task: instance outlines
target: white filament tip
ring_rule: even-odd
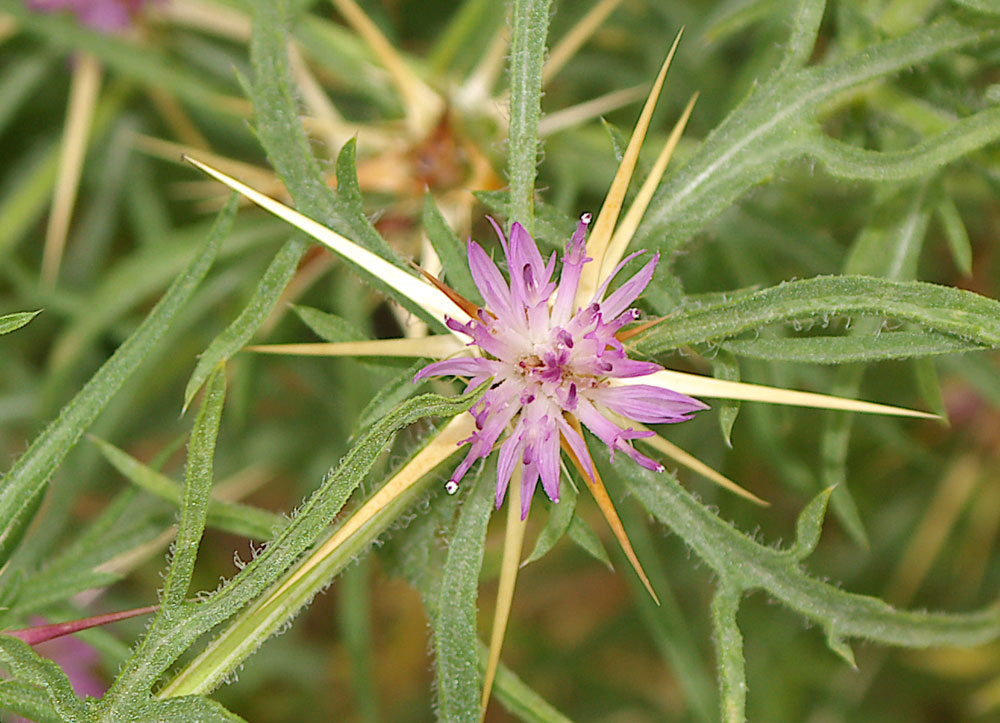
[[[450,480],[446,483],[445,488],[446,492],[450,495],[454,494],[458,491],[459,487],[458,483],[454,480]]]

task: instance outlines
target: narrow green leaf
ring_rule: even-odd
[[[895,281],[911,281],[916,278],[918,263],[930,218],[931,209],[927,202],[929,182],[925,180],[915,187],[911,184],[902,187],[873,208],[873,218],[860,232],[851,247],[844,265],[844,274],[878,276]]]
[[[875,207],[872,221],[862,229],[850,248],[844,267],[846,273],[879,275],[894,281],[909,281],[916,277],[918,263],[930,217],[930,208],[927,202],[929,181],[925,180],[916,187],[908,186],[894,192]],[[855,416],[843,413],[832,413],[825,416],[821,444],[821,479],[824,487],[834,487],[830,502],[832,510],[847,531],[861,547],[868,548],[867,536],[856,502],[848,487],[848,461],[850,438]],[[859,394],[865,368],[863,364],[841,366],[836,372],[833,392],[836,396],[853,398]],[[865,320],[852,329],[851,334],[865,337],[877,332],[878,324],[873,320]]]
[[[20,640],[6,635],[0,635],[0,664],[9,672],[12,677],[24,683],[41,688],[46,694],[50,703],[62,720],[68,723],[88,723],[88,717],[84,705],[76,696],[68,678],[55,662],[41,657],[28,645]]]
[[[152,721],[167,723],[246,723],[243,718],[227,710],[219,703],[210,699],[198,696],[187,696],[171,699],[149,701],[137,711],[135,720]]]
[[[742,723],[746,719],[745,715],[746,693],[747,689],[742,635],[738,626],[737,617],[741,595],[740,590],[721,585],[713,597],[711,608],[711,616],[721,692],[720,701],[720,719],[727,723]]]
[[[389,379],[381,386],[375,395],[358,416],[358,420],[351,435],[357,437],[371,427],[374,423],[383,418],[394,408],[410,397],[421,388],[421,384],[414,382],[414,377],[426,364],[425,359],[418,362]]]
[[[466,249],[456,236],[439,210],[432,195],[428,193],[425,197],[422,220],[422,224],[430,242],[441,262],[444,270],[444,282],[464,297],[481,305],[482,300],[472,278]]]
[[[1000,638],[1000,609],[990,607],[974,612],[956,614],[900,611],[879,599],[847,592],[809,576],[786,552],[757,543],[709,511],[673,479],[633,466],[629,471],[628,483],[642,504],[663,524],[676,532],[715,573],[724,584],[741,591],[762,590],[803,617],[822,625],[834,621],[835,634],[843,638],[860,638],[903,647],[957,646],[964,648]]]
[[[196,618],[187,622],[177,648],[183,650],[204,632],[234,615],[247,603],[273,585],[281,586],[280,577],[299,556],[322,536],[328,525],[360,483],[396,430],[426,416],[453,416],[468,410],[481,396],[486,387],[480,387],[463,396],[449,398],[428,394],[413,398],[394,410],[357,441],[333,472],[299,510],[289,525],[222,590],[202,605]],[[279,630],[348,564],[363,551],[423,495],[432,476],[428,475],[394,500],[336,551],[291,585],[276,599],[267,594],[236,618],[197,658],[163,689],[171,696],[211,692],[269,637]],[[324,539],[337,532],[334,528]]]
[[[792,23],[792,29],[784,50],[784,56],[780,66],[777,71],[778,76],[797,70],[806,65],[813,52],[825,9],[826,0],[799,0]]]
[[[363,198],[357,175],[356,164],[357,137],[347,141],[338,154],[336,163],[337,195],[355,215],[363,216]]]
[[[936,367],[932,358],[913,359],[912,366],[917,387],[922,398],[932,412],[940,416],[945,421],[948,416]]]
[[[868,315],[914,322],[932,331],[953,335],[973,344],[994,348],[1000,346],[1000,302],[968,291],[923,282],[909,281],[902,282],[863,276],[824,276],[799,281],[785,282],[773,287],[749,293],[741,292],[731,300],[705,304],[677,313],[636,339],[635,347],[644,354],[657,354],[683,345],[719,341],[769,324],[811,319],[827,319],[840,315]]]
[[[100,704],[106,720],[141,719],[137,713],[147,704],[150,692],[158,678],[183,650],[184,637],[177,635],[177,629],[189,628],[195,617],[192,603],[185,603],[206,521],[208,504],[213,478],[213,462],[217,437],[225,398],[225,366],[219,365],[208,380],[201,406],[194,422],[189,443],[184,492],[176,538],[172,546],[172,556],[160,597],[161,607],[149,628],[132,655],[122,668],[110,691],[105,695]]]
[[[548,517],[545,525],[539,535],[531,552],[521,565],[525,566],[544,557],[552,548],[567,532],[573,520],[577,499],[577,492],[573,485],[562,483],[560,491],[560,499],[558,503],[548,503]]]
[[[502,4],[491,0],[465,0],[455,14],[450,18],[446,27],[434,40],[428,54],[428,66],[439,74],[450,68],[454,69],[453,61],[463,48],[467,48],[477,53],[477,57],[483,52],[480,44],[473,45],[486,30],[487,36],[494,32],[498,22],[502,22]]]
[[[821,534],[824,519],[833,488],[827,488],[815,496],[801,511],[796,522],[796,534],[792,546],[787,550],[787,554],[796,561],[800,562],[813,553],[818,544]]]
[[[287,518],[247,505],[210,498],[208,505],[207,527],[262,541],[271,539],[275,531],[287,524]],[[179,484],[106,441],[92,436],[92,441],[96,444],[107,461],[133,484],[179,508],[182,502],[183,490]]]
[[[849,643],[842,637],[836,634],[835,628],[830,628],[826,636],[826,643],[830,650],[835,653],[851,667],[857,669],[854,653]]]
[[[639,505],[626,504],[619,507],[622,520],[638,558],[642,560],[650,581],[659,599],[659,606],[652,598],[637,576],[626,575],[633,602],[637,606],[650,643],[655,647],[678,681],[684,693],[685,705],[692,719],[707,723],[713,723],[717,720],[718,698],[715,682],[706,663],[706,653],[690,618],[689,611],[681,606],[669,579],[677,573],[663,556],[664,551],[660,538],[660,529],[649,524],[646,513]],[[620,566],[627,566],[627,560],[619,548],[612,548]]]
[[[827,412],[823,419],[823,429],[820,445],[820,476],[822,485],[833,489],[831,497],[831,508],[847,532],[859,547],[865,549],[869,547],[868,537],[855,500],[849,489],[848,478],[848,462],[851,433],[855,420],[855,415],[847,412]],[[863,364],[843,365],[836,370],[830,392],[833,396],[852,397],[858,395],[865,369]]]
[[[534,229],[534,192],[538,147],[538,122],[540,115],[541,84],[550,11],[551,0],[513,0],[511,7],[512,42],[510,56],[510,104],[508,138],[508,174],[510,189],[510,220],[519,222],[532,234]]]
[[[970,238],[953,199],[943,195],[934,208],[935,214],[944,232],[953,260],[960,271],[967,276],[972,274],[973,254]]]
[[[854,334],[846,336],[790,337],[766,337],[730,340],[722,344],[723,349],[739,356],[775,361],[823,364],[841,364],[959,353],[980,350],[986,347],[953,336],[923,331],[883,331],[872,336]]]
[[[363,558],[344,571],[341,581],[338,610],[339,629],[351,662],[351,677],[360,719],[366,723],[376,723],[379,719],[379,708],[374,677],[374,653],[375,643],[372,633],[372,619],[370,586],[372,582],[370,558]]]
[[[234,321],[212,341],[200,358],[186,386],[182,413],[187,410],[195,395],[218,364],[226,362],[243,347],[269,315],[286,287],[294,275],[309,242],[303,235],[296,234],[282,247],[269,265],[246,305]]]
[[[50,370],[64,372],[73,368],[90,350],[95,341],[128,319],[129,312],[142,310],[150,297],[161,292],[187,265],[191,256],[203,245],[205,236],[211,233],[212,225],[198,222],[187,225],[147,246],[140,247],[115,263],[102,276],[100,282],[92,292],[73,302],[72,324],[56,339],[51,355]],[[262,244],[272,245],[275,233],[281,229],[269,221],[235,219],[226,242],[218,251],[216,260],[240,258]]]
[[[572,234],[576,221],[560,210],[537,198],[534,203],[534,230],[533,237],[542,249],[561,251]],[[510,204],[510,193],[504,189],[497,191],[477,191],[473,194],[492,212],[503,218],[510,219],[512,211]]]
[[[487,526],[493,509],[494,491],[491,474],[483,474],[462,505],[457,525],[450,540],[448,555],[445,563],[434,625],[434,643],[439,716],[446,720],[476,720],[479,714],[481,694],[477,655],[477,599]]]
[[[366,338],[363,334],[352,326],[348,321],[334,314],[310,307],[298,305],[292,305],[292,309],[301,320],[318,336],[327,342],[334,343],[360,340]]]
[[[0,335],[6,334],[16,330],[26,325],[42,311],[40,309],[32,312],[17,312],[0,316]]]
[[[959,120],[944,131],[904,151],[875,151],[856,147],[818,133],[810,135],[809,140],[803,147],[803,152],[810,157],[821,162],[829,173],[839,178],[882,182],[908,180],[923,177],[973,151],[996,141],[1000,136],[1000,108],[990,108]]]
[[[614,569],[611,561],[600,539],[588,523],[583,520],[578,514],[574,514],[567,530],[567,537],[592,557],[609,569]]]
[[[5,257],[43,215],[46,205],[50,204],[59,166],[59,153],[60,145],[57,140],[47,140],[38,144],[45,146],[29,148],[25,154],[15,162],[10,162],[6,172],[18,178],[18,183],[0,201],[0,258]]]
[[[136,368],[151,348],[167,329],[178,310],[182,308],[210,267],[222,240],[229,232],[237,206],[237,199],[233,196],[216,222],[201,252],[174,282],[143,322],[102,366],[84,387],[61,411],[59,417],[40,434],[7,474],[0,492],[0,524],[6,533],[44,487],[65,456],[74,446],[99,413]],[[0,548],[6,552],[7,539],[0,542]]]
[[[225,366],[219,363],[207,381],[205,394],[193,427],[189,444],[183,496],[177,534],[173,547],[173,554],[161,596],[161,611],[153,625],[154,629],[160,619],[167,619],[173,615],[187,596],[201,539],[204,533],[213,479],[213,463],[217,438],[225,399],[226,387]]]
[[[435,540],[439,539],[443,529],[452,525],[458,500],[456,496],[440,497],[404,531],[390,540],[387,546],[390,567],[410,582],[419,593],[430,618],[436,617],[440,593],[441,577],[433,558],[435,551]],[[565,723],[569,720],[522,681],[501,662],[498,668],[494,685],[494,697],[521,720],[543,723]],[[480,674],[484,674],[488,656],[487,645],[477,640]],[[466,486],[472,486],[467,477]],[[476,479],[486,477],[480,473]]]
[[[668,258],[689,242],[692,236],[749,189],[769,178],[779,164],[811,153],[845,173],[859,172],[850,163],[839,163],[851,151],[822,140],[811,120],[824,104],[842,92],[950,52],[988,42],[998,34],[997,29],[964,25],[946,16],[900,37],[889,39],[827,63],[776,76],[759,87],[711,133],[685,167],[666,178],[657,191],[632,243],[633,248],[660,249]],[[872,177],[908,178],[925,173],[928,167],[935,167],[982,143],[996,131],[987,129],[989,115],[968,121],[977,127],[974,131],[957,122],[958,131],[927,142],[903,156],[878,156],[866,163],[865,152],[852,155]]]
[[[5,680],[0,683],[0,709],[6,710],[36,723],[65,723],[63,719],[51,704],[48,697],[42,690],[16,680]]]
[[[733,355],[724,349],[717,352],[711,361],[712,371],[715,378],[738,382],[741,378],[739,363]],[[717,410],[720,427],[727,446],[732,447],[731,435],[733,426],[740,410],[740,403],[736,400],[728,400],[722,399],[714,405]]]

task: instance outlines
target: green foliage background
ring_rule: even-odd
[[[1000,16],[982,0],[751,0],[621,3],[543,93],[543,55],[593,4],[515,0],[506,11],[488,0],[401,2],[361,5],[430,86],[446,96],[471,71],[497,33],[511,36],[507,73],[493,90],[510,92],[509,133],[489,110],[451,107],[453,131],[488,157],[508,185],[481,193],[476,212],[524,222],[551,248],[563,244],[580,212],[597,210],[637,111],[629,106],[537,141],[540,118],[607,92],[649,83],[679,26],[687,28],[639,168],[646,169],[693,90],[701,93],[688,132],[632,244],[665,255],[644,307],[667,320],[634,340],[635,350],[680,370],[929,409],[948,416],[944,423],[722,402],[690,423],[665,430],[670,439],[773,503],[757,508],[686,473],[656,475],[597,456],[634,545],[663,603],[657,608],[634,576],[586,495],[567,494],[557,507],[536,499],[528,539],[538,541],[521,575],[490,720],[986,721],[997,715],[1000,666],[997,537],[1000,308],[997,246]],[[311,575],[272,598],[294,562],[453,417],[475,402],[446,386],[411,385],[416,366],[399,360],[266,357],[240,351],[249,343],[376,338],[400,333],[382,280],[341,262],[326,269],[289,304],[283,294],[313,261],[306,238],[212,190],[208,206],[192,169],[152,155],[138,134],[177,141],[162,98],[174,102],[215,152],[275,170],[295,207],[404,269],[420,227],[427,232],[454,287],[471,294],[460,240],[437,209],[449,187],[410,195],[368,191],[357,178],[369,125],[401,119],[404,107],[364,44],[325,3],[261,1],[205,6],[245,22],[247,31],[222,34],[153,10],[133,36],[101,36],[64,15],[37,15],[14,0],[0,0],[5,25],[0,55],[0,446],[10,462],[0,485],[0,625],[8,629],[162,602],[156,618],[79,634],[97,649],[110,692],[99,701],[77,699],[61,669],[15,639],[0,635],[0,707],[39,720],[475,720],[504,525],[492,513],[489,464],[453,498],[440,491],[447,464],[401,496]],[[91,53],[105,69],[62,273],[55,288],[38,281],[46,214],[57,174],[72,56]],[[344,117],[364,128],[342,148],[328,147],[302,130],[303,103],[286,55],[291,37]],[[243,490],[243,500],[210,497],[220,487]]]

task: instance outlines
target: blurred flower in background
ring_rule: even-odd
[[[119,32],[127,30],[146,4],[148,0],[29,0],[28,5],[32,10],[49,13],[68,10],[75,14],[80,23],[96,30],[107,33]]]

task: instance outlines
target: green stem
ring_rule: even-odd
[[[512,45],[510,59],[510,101],[508,170],[510,190],[510,220],[520,222],[530,233],[533,229],[533,206],[538,144],[538,123],[540,115],[541,84],[551,0],[512,0]]]

